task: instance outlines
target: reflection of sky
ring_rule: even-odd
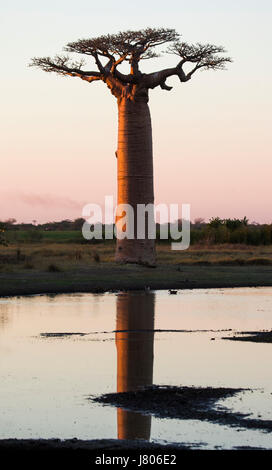
[[[192,204],[192,217],[201,216],[242,217],[246,214],[251,220],[270,221],[270,202],[271,148],[270,115],[271,104],[270,81],[271,74],[270,41],[271,2],[252,0],[193,1],[177,0],[166,3],[162,0],[138,1],[136,5],[120,0],[117,4],[107,0],[102,3],[80,0],[76,3],[65,0],[41,2],[15,0],[2,6],[1,34],[5,45],[0,55],[6,71],[1,77],[2,87],[1,109],[3,114],[1,148],[1,218],[13,216],[20,220],[47,220],[81,216],[81,205],[86,202],[103,203],[105,194],[116,194],[116,104],[102,84],[87,84],[75,79],[62,78],[26,67],[32,56],[44,56],[58,54],[66,43],[80,38],[149,26],[174,27],[183,34],[183,40],[191,42],[211,42],[225,46],[234,60],[226,72],[203,72],[186,85],[180,85],[177,79],[171,79],[174,88],[170,93],[159,89],[150,93],[151,112],[153,118],[156,202],[183,202]],[[175,56],[144,62],[144,70],[158,69],[175,63]],[[38,197],[47,200],[47,204],[39,202]]]
[[[112,332],[116,327],[116,304],[117,296],[113,294],[95,295],[81,295],[37,296],[12,299],[1,299],[0,304],[0,317],[3,310],[8,320],[1,332],[0,355],[0,380],[1,426],[0,437],[64,437],[92,438],[117,437],[116,409],[94,405],[85,399],[89,395],[116,391],[116,337]],[[225,403],[236,410],[253,412],[255,417],[271,419],[271,407],[270,344],[262,344],[222,341],[225,332],[172,333],[155,333],[153,383],[158,384],[208,386],[248,387],[256,389],[253,393],[246,393],[241,403],[240,397],[228,399]],[[244,289],[179,291],[177,296],[170,296],[164,292],[156,292],[155,315],[155,329],[216,330],[229,328],[240,330],[271,329],[272,288]],[[257,431],[244,431],[240,433],[232,429],[210,424],[179,421],[159,420],[152,418],[151,440],[161,439],[191,442],[207,441],[209,445],[256,445],[271,446],[271,436]],[[85,336],[65,338],[41,338],[38,334],[47,332],[78,332],[93,333]],[[147,294],[136,294],[142,298]]]

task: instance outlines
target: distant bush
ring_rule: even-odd
[[[4,237],[0,236],[0,245],[4,246],[8,246],[8,243]]]
[[[27,241],[34,242],[38,242],[42,240],[43,238],[43,234],[38,230],[29,230],[26,237]]]
[[[52,263],[48,266],[47,271],[50,272],[61,272],[61,268],[55,264]]]
[[[93,254],[93,260],[97,263],[101,262],[100,261],[100,257],[99,253],[95,252]]]
[[[256,225],[249,225],[246,216],[242,219],[221,219],[217,217],[212,219],[206,224],[201,224],[201,226],[197,228],[192,223],[191,230],[191,244],[197,243],[220,244],[228,243],[233,244],[264,245],[268,245],[272,244],[272,224]]]
[[[246,260],[246,264],[251,265],[272,265],[272,259],[266,258],[250,258]]]
[[[0,245],[7,246],[8,246],[8,242],[7,242],[5,234],[6,230],[6,225],[4,223],[0,222]]]
[[[29,261],[28,261],[24,264],[23,268],[24,266],[24,269],[34,269],[34,265]]]

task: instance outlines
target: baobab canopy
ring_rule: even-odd
[[[64,50],[71,53],[76,53],[92,58],[96,65],[96,70],[85,70],[85,59],[73,60],[67,55],[58,55],[53,58],[48,57],[34,58],[30,65],[39,67],[47,72],[55,72],[59,74],[78,77],[88,82],[100,80],[106,83],[117,98],[123,94],[125,85],[138,85],[142,89],[154,88],[158,86],[165,90],[173,88],[166,85],[166,78],[177,75],[181,82],[187,82],[198,69],[223,69],[225,64],[232,60],[228,57],[220,55],[225,52],[224,47],[207,44],[199,44],[191,45],[181,41],[180,36],[174,29],[154,28],[149,28],[138,31],[128,31],[105,35],[94,38],[78,40],[67,44]],[[164,44],[168,45],[164,53],[172,54],[178,57],[178,61],[174,67],[147,74],[141,72],[139,68],[139,61],[155,58],[163,53],[157,49]],[[130,66],[130,73],[124,74],[117,68],[124,62],[128,62]],[[183,66],[189,64],[193,67],[185,73]],[[131,97],[138,98],[133,92]]]
[[[196,44],[190,45],[181,41],[180,36],[174,29],[149,28],[138,31],[127,31],[69,43],[65,46],[65,51],[71,54],[75,53],[86,57],[73,60],[70,55],[58,55],[53,58],[48,57],[34,58],[30,65],[39,67],[45,71],[79,78],[90,83],[97,81],[104,82],[118,101],[118,146],[116,150],[118,182],[118,200],[116,216],[116,225],[120,235],[117,239],[116,260],[125,263],[131,262],[154,266],[155,262],[155,238],[150,239],[145,216],[150,214],[149,207],[154,222],[153,156],[151,119],[148,104],[148,90],[158,87],[170,91],[171,87],[165,82],[170,76],[177,76],[181,82],[188,82],[198,69],[222,69],[231,59],[223,55],[225,51],[221,46]],[[165,49],[164,53],[173,54],[176,58],[174,66],[151,73],[143,73],[139,67],[140,60],[154,59],[162,52],[160,45]],[[131,66],[128,74],[120,70],[120,65],[126,62]],[[142,221],[139,223],[138,210],[144,208]],[[93,62],[95,68],[88,69],[84,61]]]

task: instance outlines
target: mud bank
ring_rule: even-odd
[[[143,290],[148,286],[151,290],[172,289],[218,288],[272,286],[272,266],[185,266],[181,268],[177,265],[159,265],[154,269],[133,265],[126,265],[106,264],[99,266],[88,266],[74,270],[55,272],[43,272],[45,271],[0,273],[0,296],[8,296],[59,293],[101,293],[110,291],[133,290]]]
[[[79,440],[75,438],[70,440],[50,439],[10,439],[0,440],[0,451],[2,460],[7,459],[9,467],[35,469],[40,468],[106,468],[99,463],[104,460],[111,463],[108,468],[146,468],[143,464],[143,457],[152,456],[153,460],[158,457],[160,462],[166,458],[168,463],[173,460],[177,467],[183,465],[187,458],[190,465],[194,462],[201,465],[205,462],[209,465],[223,462],[235,462],[238,455],[243,456],[249,453],[251,459],[257,459],[259,464],[262,458],[271,457],[272,451],[257,447],[237,447],[231,450],[207,450],[195,449],[189,445],[181,444],[158,444],[145,441],[136,441],[112,439],[90,440]]]
[[[166,386],[154,386],[131,392],[105,394],[97,397],[89,397],[90,400],[106,405],[110,405],[129,410],[151,415],[160,418],[207,421],[223,425],[239,427],[249,429],[257,429],[269,432],[272,431],[272,420],[262,420],[250,418],[248,414],[239,413],[235,413],[223,406],[217,407],[217,401],[243,393],[249,389],[217,388],[178,387],[164,385]]]
[[[237,341],[252,342],[259,343],[272,343],[272,331],[246,331],[242,332],[238,332],[235,336],[226,337],[222,337],[222,339],[226,340]]]
[[[193,330],[181,329],[121,329],[117,329],[119,330],[103,331],[81,332],[44,332],[39,335],[42,338],[59,338],[77,336],[87,336],[96,335],[107,334],[111,335],[117,333],[129,333],[127,332],[133,333],[173,333],[208,333],[229,332],[233,329],[217,329],[219,330],[211,329],[197,329]]]

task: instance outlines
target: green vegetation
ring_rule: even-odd
[[[114,240],[98,241],[94,240],[88,241],[84,240],[81,233],[82,220],[73,222],[69,221],[41,225],[5,223],[5,241],[0,246],[0,295],[8,295],[45,292],[59,292],[96,291],[114,289],[142,289],[147,285],[154,289],[243,286],[260,285],[272,285],[272,258],[271,225],[260,225],[248,224],[247,220],[231,219],[223,220],[216,218],[207,223],[199,219],[191,224],[191,233],[192,243],[189,249],[182,251],[171,251],[170,239],[157,242],[157,269],[152,269],[134,265],[119,265],[114,262],[115,246]]]
[[[13,224],[5,226],[5,241],[0,246],[0,295],[17,295],[41,293],[82,292],[101,292],[112,289],[144,289],[146,285],[153,289],[176,289],[208,287],[272,286],[272,244],[268,242],[268,235],[271,236],[271,226],[252,226],[213,219],[208,225],[199,220],[193,224],[191,233],[193,242],[189,249],[184,251],[172,251],[169,240],[157,241],[157,268],[153,269],[136,265],[119,265],[114,262],[115,244],[113,240],[101,241],[85,241],[79,228],[75,229],[57,224],[57,230],[49,230],[40,226],[23,227]],[[239,232],[254,230],[257,241],[264,240],[262,244],[255,243],[251,245],[237,242]],[[234,233],[236,237],[234,243],[225,243],[232,238]],[[267,238],[261,238],[263,233],[267,233]]]
[[[218,216],[205,223],[203,219],[197,219],[191,223],[191,245],[202,245],[207,246],[227,244],[238,245],[252,245],[250,246],[272,245],[272,224],[263,224],[249,223],[247,218],[239,219],[221,219]],[[80,218],[73,221],[67,220],[36,225],[32,224],[16,224],[14,218],[4,222],[0,222],[0,245],[6,245],[7,243],[18,244],[43,242],[46,243],[58,243],[99,244],[112,244],[112,240],[96,240],[88,241],[83,238],[81,231],[84,220]],[[170,225],[168,225],[168,239],[164,240],[160,240],[160,227],[157,223],[157,241],[162,244],[169,245],[171,240]],[[179,228],[181,231],[182,225],[181,220],[179,223]],[[103,226],[103,235],[105,230],[105,226]]]
[[[262,245],[272,245],[272,224],[249,224],[247,218],[239,219],[221,219],[217,217],[211,219],[207,224],[203,223],[196,223],[191,225],[191,243],[193,244],[202,242],[212,244],[238,244],[253,245],[257,246]]]

